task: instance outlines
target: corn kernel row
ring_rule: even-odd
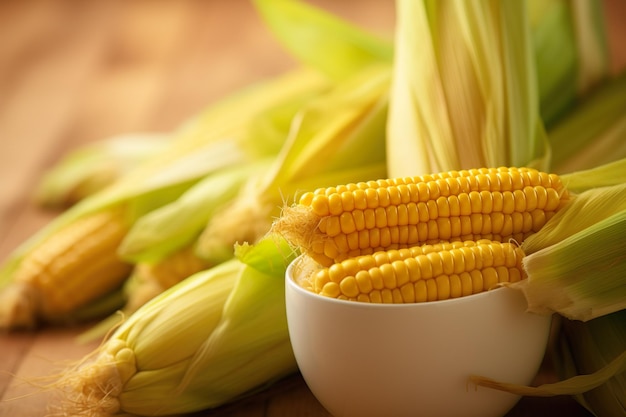
[[[430,175],[363,182],[318,189],[302,195],[297,205],[286,209],[275,225],[276,230],[322,265],[328,266],[348,258],[380,251],[446,241],[489,239],[502,242],[514,240],[520,243],[528,236],[538,231],[569,199],[569,194],[558,176],[523,167],[519,168],[500,167],[447,172]]]
[[[463,241],[417,246],[403,249],[382,251],[347,259],[316,271],[308,280],[305,288],[324,296],[347,300],[378,303],[410,303],[449,299],[474,294],[491,289],[503,282],[517,282],[525,277],[521,264],[523,253],[519,246],[509,242],[495,242],[483,239],[478,241]]]

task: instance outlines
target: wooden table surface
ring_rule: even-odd
[[[4,259],[15,247],[52,219],[57,213],[42,210],[32,203],[32,192],[43,171],[51,166],[66,152],[80,145],[121,133],[171,130],[188,117],[208,104],[248,83],[278,74],[294,65],[294,61],[266,30],[248,1],[186,0],[173,2],[159,0],[33,1],[0,1],[0,259]],[[80,345],[73,339],[84,328],[46,328],[41,331],[0,334],[0,416],[31,417],[44,415],[52,394],[45,388],[45,381],[37,378],[52,375],[69,361],[76,360],[93,350],[95,344]],[[216,410],[201,412],[196,416],[330,416],[312,395],[299,375],[293,375],[262,394]],[[394,1],[360,0],[317,0],[313,2],[381,34],[391,35],[394,21]],[[507,416],[589,416],[583,409],[567,397],[546,399],[522,399]],[[624,1],[608,0],[607,5],[618,12],[609,13],[609,22],[616,34],[612,39],[626,39],[626,35],[618,23],[626,17]],[[623,66],[625,59],[624,48],[612,41],[615,68]],[[537,382],[554,380],[547,362],[538,377]]]

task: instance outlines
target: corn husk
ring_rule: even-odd
[[[490,1],[483,2],[425,1],[400,0],[398,6],[393,83],[391,92],[388,128],[388,162],[391,177],[411,176],[451,170],[484,166],[533,166],[545,170],[549,158],[548,146],[539,111],[539,99],[527,11],[524,2]]]
[[[618,161],[589,170],[574,172],[562,177],[563,183],[571,191],[577,191],[563,207],[537,232],[525,239],[521,246],[526,255],[523,261],[523,266],[528,276],[526,280],[511,286],[523,291],[527,299],[529,311],[544,314],[558,313],[570,319],[585,321],[626,308],[626,260],[623,255],[626,251],[626,158]]]
[[[576,171],[561,175],[562,180],[568,189],[574,192],[581,192],[595,188],[623,184],[626,180],[626,157],[621,159],[594,167],[593,168]]]
[[[553,149],[552,170],[561,174],[594,168],[626,157],[626,72],[622,72],[604,83],[587,95],[564,117],[548,130],[548,136]]]
[[[120,245],[119,253],[122,258],[133,262],[152,263],[160,261],[175,251],[193,244],[205,225],[213,215],[229,203],[238,193],[244,183],[251,178],[257,177],[269,167],[274,158],[265,158],[246,165],[237,165],[222,170],[206,177],[194,185],[174,201],[143,216],[134,224]]]
[[[534,56],[537,68],[539,96],[542,119],[547,127],[570,109],[577,96],[577,64],[578,56],[576,46],[576,39],[573,21],[572,2],[561,0],[527,0],[527,4],[533,44]]]
[[[372,65],[391,64],[393,53],[393,45],[390,39],[384,39],[360,28],[321,9],[301,1],[287,0],[255,0],[254,4],[267,27],[275,34],[278,41],[296,58],[305,64],[322,72],[335,80],[345,80],[365,67]]]
[[[170,135],[163,133],[129,133],[114,136],[84,145],[69,152],[45,173],[39,182],[34,194],[34,202],[39,206],[50,209],[66,209],[87,197],[105,188],[131,171],[140,164],[164,150],[170,139]]]
[[[552,245],[526,256],[522,263],[528,277],[524,282],[513,286],[522,290],[526,296],[529,311],[541,313],[557,312],[562,316],[572,319],[586,321],[626,308],[626,236],[626,208],[615,213]],[[569,211],[578,208],[577,202],[583,203],[587,196],[583,193],[563,210]],[[576,210],[578,216],[593,216],[593,212],[586,212],[583,206]],[[623,196],[626,191],[626,186],[615,186]],[[604,190],[596,190],[598,198],[604,198]]]
[[[615,367],[621,359],[621,371],[617,370],[613,376],[597,387],[574,396],[577,401],[597,417],[608,417],[622,415],[626,412],[626,309],[585,322],[566,320],[561,320],[557,349],[558,354],[553,357],[558,361],[555,365],[557,371],[562,379],[572,378],[579,374],[586,375]]]
[[[531,30],[539,93],[541,117],[548,129],[568,115],[578,102],[597,86],[605,81],[609,75],[609,62],[607,38],[602,11],[602,2],[594,0],[573,1],[565,0],[526,0]]]

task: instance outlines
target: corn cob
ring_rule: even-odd
[[[487,168],[459,171],[453,171],[431,175],[373,181],[319,189],[302,195],[297,205],[285,208],[282,216],[273,224],[273,229],[295,245],[300,247],[320,264],[327,266],[347,258],[383,250],[394,249],[444,241],[487,239],[497,241],[516,240],[520,242],[543,226],[568,199],[569,195],[558,176],[527,168]]]
[[[525,278],[521,263],[523,256],[522,250],[515,244],[480,240],[426,245],[396,250],[383,251],[347,259],[331,266],[318,269],[307,276],[302,277],[299,284],[309,290],[324,296],[353,301],[380,303],[409,303],[442,300],[474,294],[492,289],[503,282],[516,282]]]
[[[53,322],[69,320],[70,313],[119,287],[131,271],[131,266],[117,257],[115,251],[128,229],[128,225],[120,210],[105,210],[81,218],[44,240],[25,255],[15,271],[14,280],[0,291],[0,328],[33,327],[40,321]]]

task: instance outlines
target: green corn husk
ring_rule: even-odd
[[[338,80],[349,78],[364,67],[371,65],[391,64],[393,53],[393,45],[391,40],[382,39],[307,3],[295,0],[255,0],[254,3],[265,23],[285,48],[296,58],[305,64],[317,69],[332,78]]]
[[[387,110],[387,89],[389,81],[389,72],[387,66],[380,67],[368,67],[339,85],[329,93],[309,102],[295,118],[285,146],[265,175],[250,180],[243,188],[239,196],[212,217],[197,242],[197,254],[208,261],[218,263],[231,256],[233,245],[238,242],[255,242],[268,232],[274,219],[279,215],[285,200],[304,190],[348,182],[384,177],[386,173],[385,156],[385,125]]]
[[[586,96],[593,88],[605,80],[609,73],[609,63],[608,48],[601,1],[593,0],[576,1],[562,0],[526,0],[531,30],[539,93],[541,116],[548,130],[564,116],[568,114],[581,98]]]
[[[537,68],[541,115],[545,125],[549,126],[565,112],[569,109],[577,96],[577,61],[576,40],[574,26],[572,21],[571,2],[562,0],[526,0],[532,32],[533,48]]]
[[[238,193],[242,186],[246,181],[259,175],[267,169],[275,158],[264,158],[250,164],[233,166],[206,177],[188,190],[176,200],[141,217],[129,231],[119,247],[119,253],[122,258],[135,263],[142,262],[154,263],[160,260],[177,250],[193,243],[213,214],[229,203]]]
[[[626,157],[622,157],[621,159],[591,168],[572,172],[561,175],[562,180],[569,190],[576,192],[581,192],[595,188],[623,184],[626,180]]]
[[[103,345],[73,368],[69,368],[58,383],[62,397],[57,405],[62,415],[102,417],[128,413],[141,416],[186,413],[215,407],[236,399],[296,371],[297,367],[289,341],[284,304],[284,276],[286,267],[295,255],[285,242],[269,239],[253,247],[243,246],[238,248],[236,258],[190,277],[148,302],[120,326]]]
[[[393,86],[391,91],[388,130],[388,163],[391,177],[408,176],[483,166],[534,166],[545,170],[549,156],[548,145],[539,111],[539,101],[529,22],[525,3],[493,0],[480,2],[432,1],[400,0],[398,4]]]
[[[552,171],[558,173],[565,173],[577,170],[590,169],[626,157],[626,70],[615,77],[608,80],[592,92],[586,95],[575,108],[548,130],[548,137],[553,149],[552,164]]]
[[[562,316],[572,319],[585,321],[626,308],[626,233],[626,208],[621,210],[578,231],[552,245],[525,256],[523,266],[528,276],[524,282],[513,286],[523,291],[527,299],[529,311],[540,313],[558,312]],[[604,200],[605,194],[614,190],[596,189],[592,197],[583,192],[562,211],[567,212],[573,209],[576,216],[594,216],[593,212],[585,210],[584,205],[588,197]],[[626,186],[615,186],[623,199]],[[566,223],[561,223],[560,228],[567,228]],[[561,234],[557,227],[556,234]],[[526,248],[523,242],[522,249]]]
[[[113,136],[81,147],[71,151],[45,173],[37,186],[34,196],[35,204],[45,208],[56,209],[66,209],[87,197],[105,188],[132,170],[136,166],[163,151],[170,141],[170,135],[162,133],[133,133]]]
[[[555,366],[562,380],[579,375],[591,374],[611,366],[611,362],[622,359],[622,365],[621,372],[616,372],[613,376],[597,387],[580,394],[573,396],[577,401],[597,417],[608,417],[624,415],[626,411],[626,309],[585,322],[562,320],[558,337],[557,354],[553,356],[558,361]]]

